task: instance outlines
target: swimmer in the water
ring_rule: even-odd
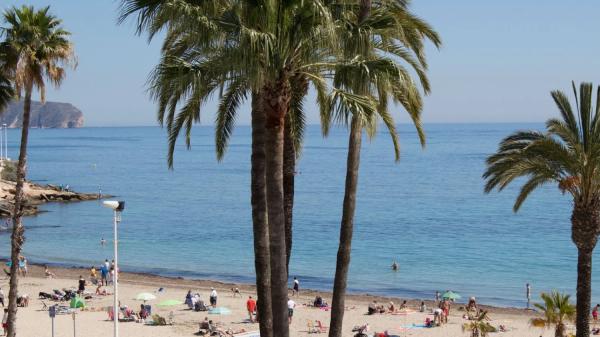
[[[398,263],[394,260],[391,266],[392,270],[396,271],[400,268],[399,267]]]

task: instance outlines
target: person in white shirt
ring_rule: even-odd
[[[294,276],[294,281],[292,295],[300,296],[299,295],[299,282],[297,278],[295,277]]]
[[[217,293],[215,289],[216,288],[211,288],[210,298],[210,302],[211,306],[216,307],[217,305]]]
[[[291,324],[294,311],[296,304],[293,300],[289,299],[288,300],[287,304],[288,310],[288,323]]]

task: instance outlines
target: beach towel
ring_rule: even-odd
[[[253,331],[251,332],[247,332],[239,334],[236,334],[233,336],[238,337],[260,337],[260,335],[259,331]]]

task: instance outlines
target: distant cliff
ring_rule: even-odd
[[[39,102],[33,100],[31,108],[31,114],[30,127],[37,128],[77,128],[83,126],[83,113],[70,103],[47,102],[43,105]],[[9,128],[22,127],[23,100],[11,102],[4,112],[0,112],[0,124],[7,124]]]

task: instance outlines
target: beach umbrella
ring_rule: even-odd
[[[79,297],[75,297],[71,299],[70,304],[70,308],[84,308],[85,306],[85,302],[83,298]]]
[[[146,302],[147,301],[155,300],[156,298],[157,297],[150,293],[138,293],[135,299],[138,300]]]
[[[446,291],[442,296],[443,299],[456,300],[461,298],[461,296],[459,294],[452,291]]]
[[[183,302],[178,300],[170,299],[171,300],[166,300],[161,302],[158,304],[156,305],[159,306],[163,307],[179,305],[183,304]]]
[[[218,308],[213,308],[208,311],[209,314],[223,315],[227,315],[231,314],[231,310],[225,307],[216,307]]]

